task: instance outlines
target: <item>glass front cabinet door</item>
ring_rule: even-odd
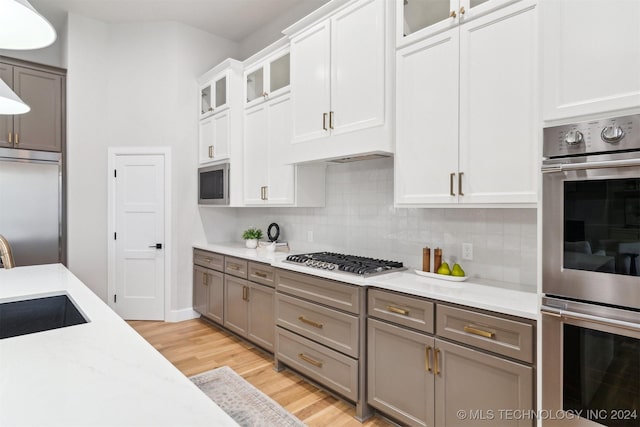
[[[227,106],[228,80],[227,72],[223,72],[215,77],[212,81],[207,83],[200,88],[201,93],[200,110],[200,120],[225,109]]]
[[[245,106],[248,107],[265,101],[270,97],[272,98],[288,89],[290,82],[290,72],[289,51],[287,47],[276,52],[264,60],[248,68],[245,72]]]
[[[396,0],[398,5],[397,20],[397,46],[402,46],[417,40],[437,34],[498,8],[503,7],[518,0]]]

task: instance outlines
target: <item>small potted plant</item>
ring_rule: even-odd
[[[245,241],[246,247],[252,249],[256,248],[258,244],[258,240],[263,237],[263,233],[261,229],[253,227],[251,227],[243,232],[242,237]]]

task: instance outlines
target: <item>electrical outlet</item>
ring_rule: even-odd
[[[470,243],[462,243],[462,259],[465,260],[473,260],[473,245]]]
[[[310,230],[308,231],[307,232],[307,241],[309,242],[313,242],[313,232],[314,231]]]

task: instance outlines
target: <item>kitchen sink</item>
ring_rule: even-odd
[[[67,295],[58,295],[47,297],[2,303],[0,305],[0,339],[8,338],[23,335],[71,326],[87,323],[87,321]]]

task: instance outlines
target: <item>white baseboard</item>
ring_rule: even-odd
[[[166,317],[165,322],[178,322],[198,318],[200,317],[200,314],[196,312],[191,308],[176,310],[171,310]]]

